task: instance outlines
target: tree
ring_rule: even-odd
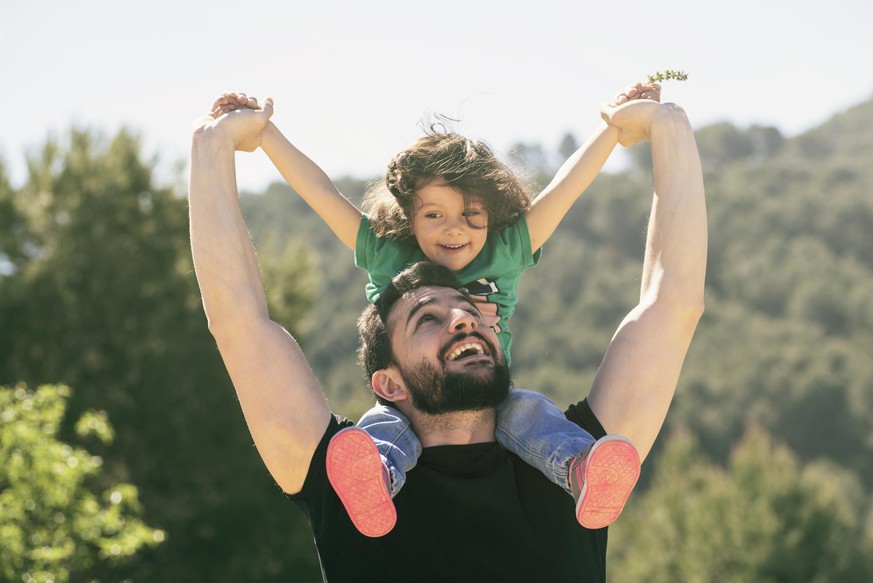
[[[23,239],[21,231],[24,227],[24,222],[14,205],[14,193],[6,175],[5,167],[0,160],[0,279],[11,274],[22,259],[23,251],[21,244]]]
[[[559,158],[557,162],[558,167],[564,163],[568,159],[577,151],[580,146],[572,133],[568,132],[563,135],[563,136],[559,144],[557,153]]]
[[[141,520],[142,508],[135,485],[116,482],[102,492],[98,485],[102,467],[102,459],[77,446],[59,440],[58,434],[71,390],[64,385],[44,385],[32,391],[22,384],[15,387],[0,386],[0,478],[0,580],[30,583],[64,583],[85,572],[99,562],[119,563],[128,560],[144,546],[156,546],[164,540],[164,531],[149,527]],[[93,437],[108,445],[113,440],[113,431],[104,412],[88,411],[74,424],[79,438]]]
[[[657,463],[649,490],[631,502],[613,529],[611,555],[612,576],[618,580],[658,582],[744,582],[792,583],[798,581],[867,581],[873,565],[873,538],[864,532],[864,518],[870,511],[870,499],[863,492],[857,479],[830,463],[817,463],[801,466],[789,449],[775,444],[761,429],[751,428],[734,451],[725,470],[705,461],[692,435],[680,431],[673,435]]]
[[[548,160],[549,158],[541,144],[531,144],[519,142],[511,146],[509,153],[509,159],[510,163],[517,171],[530,178],[530,181],[538,185],[538,189],[543,187],[548,183],[547,176],[553,172]]]
[[[138,137],[123,130],[109,140],[95,132],[73,130],[67,140],[51,140],[29,160],[29,180],[13,194],[13,207],[23,226],[6,248],[25,250],[12,272],[0,282],[0,383],[38,385],[58,382],[78,388],[69,400],[69,419],[58,430],[62,440],[74,437],[72,421],[91,408],[105,410],[117,425],[116,439],[106,447],[104,478],[138,484],[146,520],[162,526],[168,533],[166,544],[147,549],[124,565],[101,567],[100,579],[184,580],[192,571],[208,581],[255,580],[318,570],[304,518],[281,496],[254,449],[226,371],[207,328],[191,263],[186,200],[154,184],[152,164],[143,158]],[[273,292],[270,309],[299,323],[303,315],[286,302],[299,302],[306,294],[304,282],[311,279],[301,254],[289,253],[285,259],[267,260]],[[278,288],[290,281],[301,283],[291,295]],[[299,552],[287,552],[292,539]]]

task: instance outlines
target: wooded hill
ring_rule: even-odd
[[[873,277],[873,105],[871,100],[835,117],[822,126],[787,140],[775,128],[755,126],[743,130],[725,122],[699,129],[697,139],[705,171],[710,235],[706,311],[694,340],[666,427],[685,426],[699,436],[707,454],[722,461],[748,425],[759,424],[805,459],[834,459],[861,474],[868,485],[873,485]],[[517,386],[536,388],[562,404],[577,400],[587,392],[613,331],[638,298],[645,229],[651,198],[651,165],[647,146],[636,146],[633,169],[622,174],[603,174],[575,205],[545,247],[541,263],[522,277],[519,306],[514,319],[513,373]],[[354,322],[364,305],[365,274],[353,267],[353,256],[288,186],[276,183],[262,195],[243,197],[244,209],[257,241],[289,241],[308,250],[316,281],[315,301],[304,334],[307,353],[335,409],[354,417],[370,403],[352,355],[356,342]],[[366,187],[363,181],[344,180],[337,184],[356,203]],[[543,186],[555,168],[527,167],[524,173]],[[538,147],[520,145],[522,153]],[[548,156],[525,157],[541,161]]]

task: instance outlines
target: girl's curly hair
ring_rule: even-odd
[[[389,164],[384,182],[374,183],[364,197],[363,207],[377,236],[400,240],[411,238],[417,190],[436,179],[441,179],[467,197],[473,197],[481,201],[488,214],[488,230],[498,232],[510,225],[519,214],[530,209],[530,193],[510,168],[496,158],[492,150],[483,142],[465,137],[453,132],[440,132],[432,130],[396,155]]]

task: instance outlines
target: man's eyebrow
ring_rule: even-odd
[[[409,324],[413,319],[416,313],[418,312],[423,308],[436,302],[437,302],[436,298],[432,296],[424,298],[414,304],[407,316],[406,323],[407,328]]]
[[[459,299],[470,306],[478,315],[480,311],[475,302],[474,302],[466,295],[459,293],[456,297],[456,299]]]
[[[435,303],[439,303],[439,300],[435,296],[430,296],[419,301],[412,307],[407,317],[406,324],[407,327],[417,313],[423,308]],[[472,308],[476,314],[479,314],[479,310],[473,301],[465,295],[461,293],[458,293],[450,299],[460,301]]]

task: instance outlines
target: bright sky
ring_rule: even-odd
[[[735,0],[715,3],[702,0],[615,1],[547,0],[329,1],[264,0],[256,3],[189,0],[134,2],[122,0],[0,0],[0,72],[7,104],[0,128],[0,153],[16,187],[25,179],[25,157],[51,134],[62,136],[73,126],[96,128],[110,134],[127,125],[143,136],[146,155],[159,160],[160,181],[171,182],[173,166],[187,161],[190,124],[222,89],[235,89],[276,99],[275,122],[291,140],[333,176],[377,177],[393,154],[420,134],[416,122],[430,111],[461,118],[460,131],[487,140],[500,153],[516,142],[538,142],[552,150],[567,130],[583,142],[599,124],[596,106],[628,83],[662,68],[688,71],[689,81],[665,83],[662,100],[683,104],[695,127],[719,121],[775,125],[790,136],[811,128],[838,112],[873,96],[873,4],[867,0]],[[242,188],[260,189],[279,176],[262,153],[239,155],[238,177]]]

